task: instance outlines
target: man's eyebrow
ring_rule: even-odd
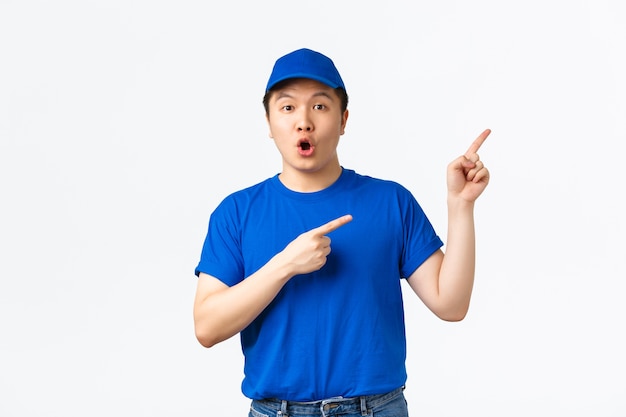
[[[279,91],[276,97],[276,100],[283,98],[294,98],[291,95],[284,91]]]
[[[310,97],[325,97],[331,100],[333,100],[333,99],[332,95],[325,91],[319,91],[315,93]],[[293,96],[287,92],[285,91],[279,91],[276,96],[276,100],[278,100],[282,98],[293,98]]]
[[[324,91],[320,91],[313,94],[313,97],[316,97],[321,96],[326,97],[331,100],[333,100],[333,98],[328,92]]]

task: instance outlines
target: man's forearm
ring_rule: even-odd
[[[474,204],[463,201],[448,199],[448,232],[446,249],[439,276],[439,294],[446,311],[446,318],[452,320],[462,320],[468,311],[474,282],[475,264],[475,239],[474,218],[473,214]]]
[[[290,277],[286,273],[284,267],[273,258],[266,265],[238,284],[231,287],[227,287],[205,294],[199,294],[194,307],[194,314],[196,335],[201,344],[206,347],[210,347],[231,337],[247,327],[272,301]]]

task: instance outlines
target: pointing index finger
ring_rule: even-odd
[[[470,146],[466,152],[464,156],[468,157],[473,154],[476,154],[483,143],[492,131],[490,129],[486,129],[478,136]]]
[[[315,229],[319,234],[325,235],[352,221],[352,216],[348,214],[340,217],[329,222]]]

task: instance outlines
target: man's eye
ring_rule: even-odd
[[[325,109],[325,105],[321,104],[316,104],[314,107],[314,109],[318,110],[322,110]]]
[[[286,111],[291,111],[293,108],[294,107],[290,105],[286,105],[281,108]]]

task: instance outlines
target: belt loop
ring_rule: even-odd
[[[367,416],[367,411],[366,398],[365,396],[361,396],[360,399],[361,415],[363,416]]]
[[[286,400],[282,400],[281,403],[281,409],[278,411],[277,416],[282,417],[288,417],[287,408],[287,402]]]

